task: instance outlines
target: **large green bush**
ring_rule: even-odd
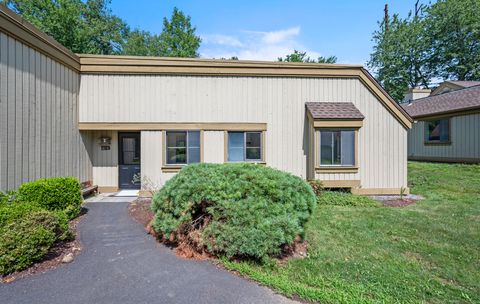
[[[209,253],[220,255],[255,258],[260,259],[280,253],[282,245],[292,244],[299,235],[303,237],[304,225],[316,205],[315,196],[310,186],[300,178],[281,171],[260,165],[246,164],[197,164],[187,166],[171,179],[164,186],[153,198],[152,209],[155,213],[154,229],[172,242],[186,237],[188,241],[200,245]]]
[[[51,211],[62,210],[66,213],[69,218],[74,218],[79,214],[82,202],[81,188],[78,180],[74,177],[56,177],[41,179],[35,181],[22,184],[18,190],[17,199],[18,200],[25,203],[32,203],[37,204],[43,208]]]
[[[0,274],[6,274],[25,269],[33,263],[41,259],[56,242],[68,239],[71,235],[68,226],[68,220],[63,212],[55,212],[38,209],[35,207],[28,208],[26,204],[12,204],[11,206],[1,207],[0,214],[9,214],[13,217],[2,219],[0,226]],[[10,209],[7,211],[2,209]]]

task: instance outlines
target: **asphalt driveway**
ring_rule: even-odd
[[[274,293],[269,289],[229,273],[206,261],[195,261],[178,258],[171,250],[156,242],[151,236],[146,234],[142,226],[128,216],[126,198],[120,202],[99,202],[87,203],[88,213],[79,226],[80,238],[84,248],[81,254],[71,264],[61,265],[55,269],[6,284],[0,284],[0,303],[65,303],[69,304],[80,303],[202,303],[293,303],[292,301]]]

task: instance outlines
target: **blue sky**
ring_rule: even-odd
[[[163,16],[170,17],[174,5],[191,17],[192,23],[203,40],[199,52],[203,58],[216,58],[236,56],[240,59],[273,60],[292,52],[294,49],[306,51],[311,57],[336,55],[339,63],[366,64],[372,49],[371,36],[383,14],[384,3],[388,1],[390,13],[398,13],[405,17],[414,6],[415,0],[343,0],[319,1],[307,0],[303,1],[263,0],[252,1],[248,0],[231,1],[223,0],[181,0],[177,1],[167,0],[112,0],[111,6],[113,13],[125,20],[133,28],[137,27],[155,33],[161,32]]]

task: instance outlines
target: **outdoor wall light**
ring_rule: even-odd
[[[103,137],[99,138],[99,144],[102,146],[110,146],[111,144],[111,138],[109,137]]]

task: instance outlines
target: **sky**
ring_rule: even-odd
[[[164,17],[170,17],[175,6],[191,17],[191,21],[202,41],[199,51],[201,58],[228,58],[235,56],[242,60],[276,60],[296,50],[305,51],[312,58],[335,55],[338,63],[365,65],[372,51],[372,33],[378,28],[377,21],[382,19],[384,14],[384,4],[388,2],[390,14],[397,13],[404,17],[414,8],[415,0],[340,0],[336,1],[310,0],[285,1],[281,0],[241,0],[237,1],[219,0],[112,0],[111,5],[112,12],[127,22],[131,28],[138,28],[158,34],[162,29],[162,21]],[[424,0],[420,3],[428,3]]]

